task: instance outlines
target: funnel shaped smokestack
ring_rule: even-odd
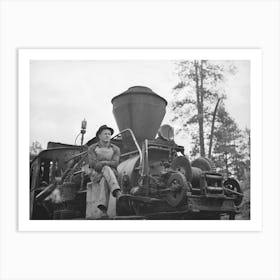
[[[112,99],[113,109],[113,113],[115,117],[118,127],[120,131],[129,128],[133,131],[139,143],[140,143],[145,139],[154,139],[160,126],[165,114],[165,109],[167,104],[166,100],[155,93],[149,88],[141,86],[134,86],[136,87],[131,87],[126,91]]]

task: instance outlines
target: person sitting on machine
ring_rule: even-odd
[[[94,171],[91,177],[92,182],[99,184],[100,188],[100,195],[97,199],[97,206],[103,213],[106,217],[109,201],[110,193],[118,199],[120,197],[121,193],[120,187],[117,178],[117,171],[116,169],[119,163],[120,157],[120,149],[115,145],[111,143],[111,136],[114,132],[114,130],[106,125],[102,125],[96,133],[96,138],[98,138],[99,142],[92,145],[88,148],[89,167],[93,169]]]

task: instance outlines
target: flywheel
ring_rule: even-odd
[[[231,197],[234,198],[234,202],[235,206],[239,206],[241,203],[243,199],[243,192],[238,181],[232,178],[229,178],[223,183],[224,187],[225,193]]]
[[[185,176],[186,180],[190,182],[192,179],[192,171],[191,164],[188,158],[184,156],[179,156],[175,158],[174,158],[171,164],[171,169],[175,171],[179,172]]]
[[[199,168],[203,171],[216,172],[216,167],[213,161],[205,157],[200,157],[192,161],[191,166],[198,168]]]
[[[182,205],[182,203],[186,201],[186,199],[188,184],[183,174],[179,172],[172,173],[168,180],[167,187],[170,190],[165,197],[166,201],[170,206],[175,207]]]

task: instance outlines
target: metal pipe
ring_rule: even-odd
[[[232,190],[227,188],[223,188],[225,192],[231,192],[232,193],[243,197],[244,195],[243,194]]]
[[[214,174],[216,175],[212,174],[205,174],[206,179],[209,179],[222,180],[222,176],[217,174],[218,175]]]
[[[65,162],[67,163],[68,162],[71,160],[86,154],[88,153],[88,151],[84,151],[84,152],[78,154],[68,158]]]
[[[135,154],[139,151],[134,150],[136,151],[134,151],[121,154],[121,157],[123,157]]]
[[[212,191],[223,191],[223,188],[221,187],[213,187],[209,186],[208,188],[207,186],[207,190]]]
[[[133,132],[130,128],[125,129],[123,130],[113,137],[113,139],[119,135],[120,135],[125,132],[127,131],[130,132],[131,135],[135,145],[139,153],[140,159],[140,165],[142,164],[143,156],[139,145]]]

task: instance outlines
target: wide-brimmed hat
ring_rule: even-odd
[[[107,125],[104,125],[100,126],[101,127],[97,130],[96,134],[96,137],[98,137],[100,133],[104,130],[110,130],[111,132],[111,136],[114,132],[114,130],[110,127],[107,126]]]

